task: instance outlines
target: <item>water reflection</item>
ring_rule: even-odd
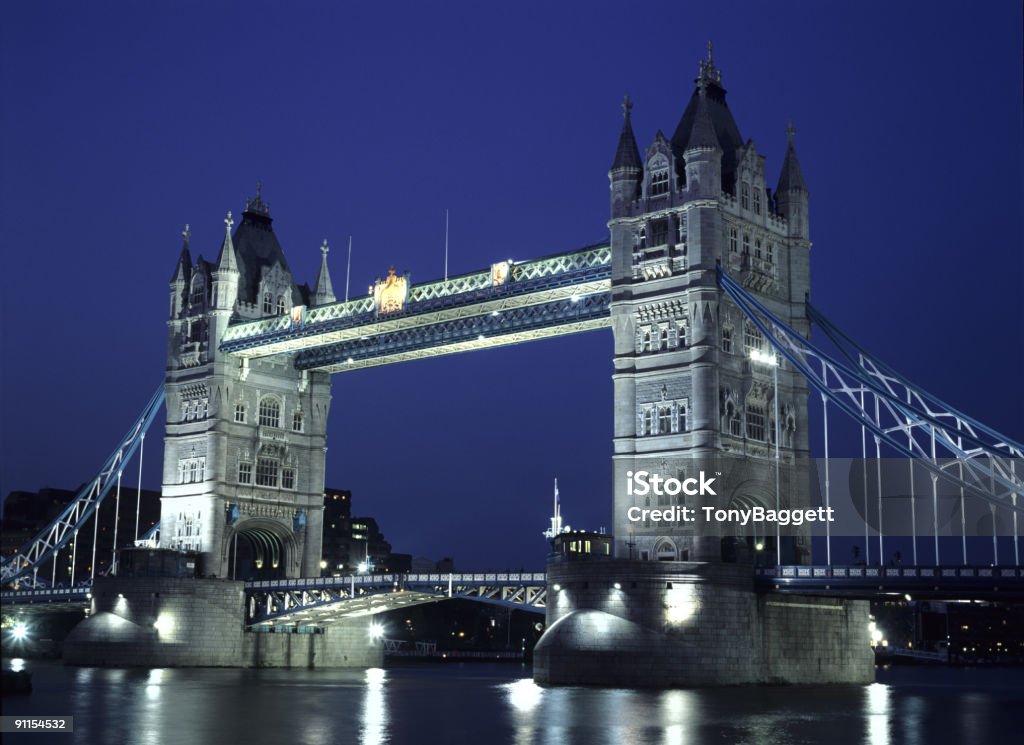
[[[22,672],[25,668],[25,660],[21,658],[12,658],[10,665],[10,669],[14,672]]]
[[[385,693],[386,671],[380,668],[371,668],[366,670],[365,677],[365,690],[363,700],[361,731],[361,745],[380,745],[389,741],[388,726],[388,714]]]
[[[865,687],[864,692],[865,696],[866,738],[867,745],[890,745],[890,688],[882,683],[875,683]]]

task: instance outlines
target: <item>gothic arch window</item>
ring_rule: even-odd
[[[638,241],[638,246],[641,250],[647,248],[647,232],[645,227],[641,227],[639,234]]]
[[[755,240],[755,256],[758,260],[762,258],[762,240],[759,238]]]
[[[279,428],[281,419],[281,403],[275,396],[263,396],[259,403],[258,414],[258,424],[261,426]]]
[[[234,422],[239,423],[246,423],[246,407],[244,403],[236,403],[234,411]]]
[[[641,351],[646,352],[650,352],[652,349],[652,333],[650,329],[646,329],[643,331],[642,338]]]
[[[775,245],[773,242],[769,242],[767,246],[767,258],[768,262],[774,264],[775,258]]]
[[[297,410],[293,413],[292,422],[292,430],[296,432],[303,432],[303,414],[301,410]]]
[[[661,328],[660,334],[659,345],[659,349],[670,349],[670,338],[669,327],[666,325]]]
[[[193,306],[197,307],[202,305],[205,299],[205,277],[201,274],[197,274],[193,279],[191,288],[190,303]]]
[[[677,242],[682,243],[686,243],[687,231],[687,217],[685,213],[678,213],[677,218],[677,229],[678,235]]]
[[[726,418],[727,418],[729,434],[739,438],[742,434],[741,420],[734,402],[730,400],[726,406]]]
[[[743,233],[743,255],[746,257],[750,255],[750,249],[751,237],[749,233]]]
[[[669,192],[669,173],[667,168],[655,171],[651,174],[650,189],[650,196],[655,197],[664,195]]]
[[[741,204],[743,210],[750,210],[750,185],[748,181],[743,181],[741,187]]]
[[[733,348],[733,330],[731,326],[724,326],[722,329],[722,334],[721,347],[723,352],[731,353]]]
[[[655,417],[656,413],[654,407],[649,407],[644,413],[644,420],[645,424],[644,431],[648,434],[653,434],[657,433]]]
[[[764,345],[764,339],[759,329],[750,321],[746,320],[744,324],[744,344],[745,350],[748,355],[753,351],[758,351],[763,349]]]
[[[729,231],[729,240],[730,252],[734,254],[738,252],[738,229],[732,226]]]
[[[655,548],[655,556],[658,561],[672,561],[676,560],[677,554],[675,545],[670,539],[660,539]]]
[[[747,435],[748,439],[762,442],[766,441],[766,426],[765,407],[763,403],[752,399],[748,399],[746,408],[747,430]]]
[[[753,194],[753,202],[754,212],[757,216],[761,214],[762,204],[761,190],[755,187]]]
[[[258,457],[256,467],[256,486],[277,487],[279,483],[280,469],[280,461],[274,458]]]
[[[658,410],[658,434],[670,434],[672,427],[672,414],[670,406],[661,406]]]
[[[263,303],[262,308],[263,312],[268,314],[273,312],[273,301],[271,293],[267,292],[263,294]]]
[[[687,409],[688,407],[686,400],[685,402],[680,403],[678,407],[677,417],[678,431],[680,432],[684,432],[688,431]]]
[[[285,305],[285,300],[283,295],[279,295],[277,301],[277,314],[284,314],[286,308]]]

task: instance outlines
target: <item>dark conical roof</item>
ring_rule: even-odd
[[[793,139],[796,132],[791,121],[786,130],[788,141],[787,151],[782,166],[776,192],[778,193],[788,190],[795,190],[808,191],[794,146]]]
[[[731,188],[734,181],[737,161],[737,152],[743,145],[743,140],[725,100],[726,92],[718,80],[708,77],[698,78],[697,83],[704,82],[705,90],[703,97],[699,85],[692,95],[671,140],[674,152],[679,159],[691,145],[690,141],[694,134],[698,111],[704,109],[711,123],[715,137],[723,153],[722,162],[722,179],[723,187]],[[699,137],[708,139],[704,123],[695,131]],[[706,99],[702,105],[701,98]]]
[[[627,94],[622,105],[624,117],[624,121],[617,148],[614,161],[610,170],[629,169],[642,170],[642,163],[636,141],[631,124],[631,113],[632,103]]]
[[[240,274],[239,280],[238,297],[239,302],[255,303],[259,301],[259,284],[264,268],[270,269],[274,264],[280,264],[285,271],[292,274],[280,244],[272,228],[272,219],[269,214],[269,209],[258,194],[255,200],[248,201],[240,224],[234,234],[232,240]],[[292,299],[294,304],[302,304],[301,294],[295,285],[293,276],[292,289]]]
[[[189,248],[190,236],[189,226],[187,224],[182,234],[184,238],[182,250],[170,282],[175,282],[181,280],[187,284],[190,280],[192,262]]]
[[[697,104],[692,126],[685,148],[686,150],[697,149],[715,149],[722,150],[721,145],[715,130],[715,126],[711,115],[705,86],[701,85],[698,90]]]

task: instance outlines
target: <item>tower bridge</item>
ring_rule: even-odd
[[[535,675],[542,683],[648,684],[657,665],[660,685],[765,682],[864,682],[872,677],[865,598],[914,591],[934,595],[1017,597],[1021,590],[1018,518],[1024,507],[1024,446],[942,402],[851,341],[810,303],[809,191],[798,160],[792,125],[774,190],[755,142],[741,136],[709,49],[671,139],[659,131],[641,155],[627,97],[611,170],[609,241],[537,260],[500,260],[469,274],[422,283],[392,269],[361,297],[336,299],[325,247],[313,287],[293,277],[259,187],[236,225],[229,212],[216,260],[193,259],[188,229],[170,281],[165,383],[105,464],[58,520],[3,564],[3,581],[37,589],[5,592],[4,602],[83,602],[80,591],[45,587],[48,564],[78,545],[75,537],[109,493],[118,498],[126,461],[141,446],[156,409],[166,402],[159,547],[195,555],[199,580],[95,578],[90,617],[76,641],[77,659],[86,661],[126,640],[158,658],[192,642],[199,659],[266,661],[262,648],[223,628],[278,623],[340,625],[339,648],[359,646],[352,624],[390,608],[458,596],[545,611],[549,628],[535,650]],[[327,426],[332,374],[604,328],[612,329],[614,559],[551,562],[546,575],[414,576],[331,580],[319,577]],[[895,454],[909,459],[911,564],[897,572],[834,565],[827,531],[825,564],[814,564],[809,529],[743,534],[722,526],[669,525],[628,519],[631,507],[807,509],[814,505],[809,417],[811,403],[823,407],[825,457],[822,502],[830,504],[829,433],[840,418],[862,434],[864,525],[869,520],[867,458]],[[716,474],[717,494],[642,498],[630,492],[627,473],[640,471],[676,479],[703,471]],[[994,568],[968,567],[966,509],[977,503],[990,515]],[[885,562],[881,466],[877,468],[877,520],[864,532],[865,564]],[[940,482],[958,491],[960,525],[940,524]],[[958,568],[940,554],[939,537],[958,528],[964,544]],[[241,560],[255,568],[251,583],[226,581]],[[999,538],[1012,523],[1013,562],[998,554]],[[347,655],[309,648],[332,662],[353,664]],[[826,338],[811,341],[812,323]]]

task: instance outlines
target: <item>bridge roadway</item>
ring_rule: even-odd
[[[371,615],[416,605],[458,598],[539,613],[545,612],[547,596],[546,573],[474,573],[395,574],[246,581],[246,626],[263,627],[274,625],[318,626],[349,617]],[[978,600],[1024,602],[1024,568],[1009,566],[902,566],[898,567],[805,565],[754,568],[754,588],[762,593],[855,598],[874,600],[909,595],[915,600]],[[5,613],[16,607],[19,615],[59,612],[80,612],[90,605],[91,593],[89,587],[4,590],[0,597]]]

